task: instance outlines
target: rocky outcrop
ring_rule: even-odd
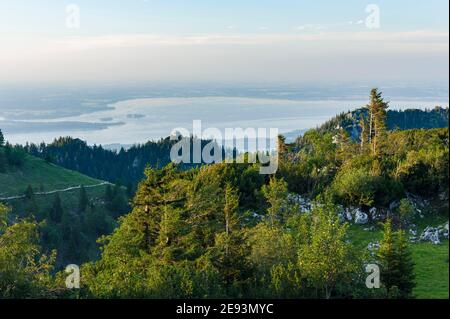
[[[359,225],[364,225],[368,223],[369,222],[369,218],[367,214],[359,210],[356,210],[355,215],[355,223]]]
[[[447,222],[446,224],[436,227],[427,226],[420,236],[420,241],[426,242],[430,242],[436,245],[437,245],[441,244],[442,240],[450,238],[449,237],[449,223]]]
[[[291,205],[295,205],[298,206],[299,212],[302,213],[306,213],[310,212],[312,208],[312,204],[310,200],[301,196],[301,195],[296,194],[292,193],[288,195],[287,200]]]

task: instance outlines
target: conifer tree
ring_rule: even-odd
[[[278,150],[278,155],[280,163],[282,163],[285,157],[287,152],[286,139],[284,136],[280,135],[278,137],[278,147],[277,152]]]
[[[26,190],[24,195],[25,199],[25,203],[26,209],[25,207],[25,212],[27,215],[31,215],[33,214],[35,215],[39,213],[39,209],[37,204],[36,201],[34,191],[31,185],[29,185]]]
[[[394,231],[392,220],[388,219],[384,225],[383,238],[377,255],[381,265],[381,280],[387,291],[388,296],[392,296],[398,293],[400,295],[394,297],[410,297],[413,289],[415,285],[414,280],[414,265],[409,247],[408,241],[404,231]]]
[[[225,201],[223,211],[223,218],[220,219],[223,224],[223,230],[216,235],[215,242],[213,249],[215,253],[214,261],[223,279],[224,285],[228,295],[233,295],[232,287],[240,284],[243,278],[242,277],[247,268],[246,257],[248,254],[245,249],[246,248],[244,234],[243,230],[240,228],[238,215],[239,199],[239,195],[229,183],[225,188]]]
[[[225,231],[228,236],[234,230],[238,223],[237,212],[239,205],[239,197],[237,193],[230,184],[227,184],[225,192],[225,205],[224,209]]]
[[[81,213],[81,212],[85,212],[88,206],[89,202],[88,196],[86,190],[84,186],[81,186],[80,191],[78,207],[78,211]]]
[[[50,215],[49,213],[50,220],[54,222],[55,223],[60,223],[62,219],[63,211],[62,203],[59,194],[56,194],[54,200],[54,201],[50,210]]]
[[[378,253],[378,258],[381,264],[381,280],[386,289],[389,295],[391,289],[396,285],[396,280],[399,276],[399,267],[395,249],[396,247],[396,236],[391,219],[388,219],[384,225],[383,232],[383,236]]]
[[[362,116],[361,114],[360,123],[359,123],[361,130],[361,142],[360,147],[361,145],[361,150],[365,150],[364,149],[369,143],[369,130],[367,121],[363,114]]]
[[[389,106],[387,102],[386,103],[382,97],[382,93],[377,90],[379,89],[372,89],[370,99],[369,110],[369,114],[370,119],[369,124],[369,140],[372,146],[372,155],[379,155],[381,146],[384,141],[386,133],[386,121],[387,113],[386,111]]]
[[[269,207],[267,211],[267,215],[269,223],[272,227],[282,220],[288,212],[287,211],[288,207],[287,198],[288,192],[287,183],[282,179],[277,179],[276,177],[272,177],[270,181],[269,185],[265,185],[262,190],[265,197],[269,205]]]
[[[401,297],[405,298],[409,298],[412,296],[412,292],[415,286],[416,286],[414,269],[415,265],[413,260],[411,251],[409,245],[408,237],[405,231],[401,230],[398,233],[396,248],[399,261],[399,276],[397,285],[401,294]]]
[[[112,188],[110,184],[108,184],[105,189],[104,199],[105,207],[109,210],[113,210],[112,203],[114,196]]]

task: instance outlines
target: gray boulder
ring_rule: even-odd
[[[420,237],[420,241],[426,242],[430,242],[436,245],[437,245],[441,244],[439,228],[435,228],[430,226],[428,226],[423,232],[421,236]]]
[[[369,220],[368,215],[365,213],[359,210],[357,210],[355,214],[355,223],[361,225],[367,224]]]

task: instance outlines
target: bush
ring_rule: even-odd
[[[369,172],[362,168],[354,170],[345,170],[338,173],[332,187],[334,194],[338,197],[338,201],[342,203],[357,206],[372,206],[375,200],[376,184],[376,180]]]

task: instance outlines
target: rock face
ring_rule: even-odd
[[[353,216],[351,212],[349,212],[351,211],[347,209],[345,213],[346,220],[350,222],[354,221],[353,220]]]
[[[359,210],[357,210],[355,214],[355,223],[361,225],[367,224],[369,220],[368,215],[365,213]]]
[[[436,227],[432,227],[430,226],[426,227],[420,237],[420,241],[429,242],[433,243],[433,244],[437,245],[441,244],[441,240],[450,238],[449,237],[449,223],[447,222],[446,224]]]

